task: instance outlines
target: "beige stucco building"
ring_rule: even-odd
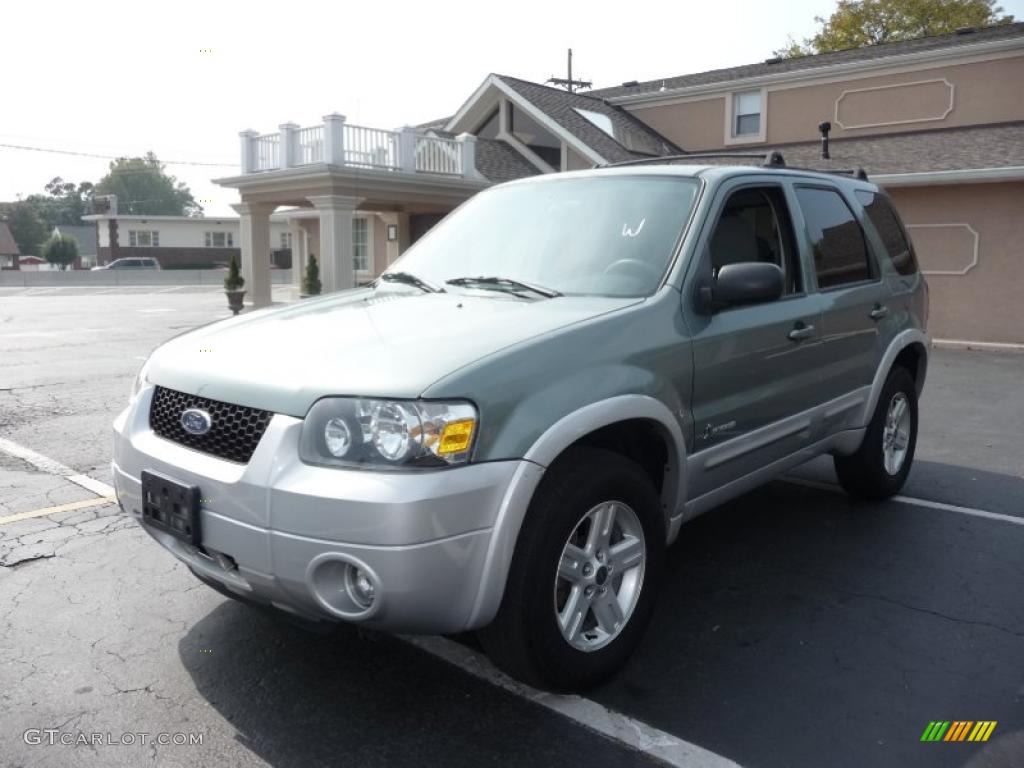
[[[1019,314],[1024,266],[1024,24],[1011,24],[815,56],[765,62],[573,94],[507,76],[490,75],[450,118],[393,132],[350,126],[341,115],[327,115],[322,125],[304,129],[287,123],[271,134],[242,133],[242,174],[217,181],[239,191],[243,258],[256,304],[269,303],[269,275],[253,253],[268,253],[270,215],[276,210],[291,228],[297,264],[311,252],[321,257],[325,291],[354,284],[352,219],[356,210],[371,212],[376,234],[385,245],[370,271],[378,273],[445,213],[487,185],[519,177],[645,157],[714,151],[782,151],[788,165],[835,169],[859,166],[891,193],[909,229],[931,289],[931,331],[937,339],[1024,344],[1024,325]],[[819,125],[830,123],[830,160],[822,160]]]

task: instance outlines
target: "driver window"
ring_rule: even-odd
[[[749,262],[768,262],[778,265],[784,274],[784,295],[800,294],[803,290],[797,249],[792,226],[782,190],[776,186],[739,189],[728,198],[710,239],[709,246],[713,271],[716,276],[721,267],[730,264]]]

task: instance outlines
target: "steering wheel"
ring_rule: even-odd
[[[628,258],[623,258],[612,263],[603,270],[604,274],[623,273],[644,281],[650,280],[657,281],[661,276],[661,272],[646,262],[638,259]]]

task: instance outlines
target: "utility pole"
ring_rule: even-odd
[[[569,93],[574,93],[576,88],[588,88],[592,87],[592,81],[574,80],[572,73],[572,49],[568,48],[568,78],[558,78],[553,76],[546,82],[565,87]]]

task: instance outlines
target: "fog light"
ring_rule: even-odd
[[[368,608],[373,602],[375,598],[375,588],[373,582],[363,570],[355,566],[350,566],[348,570],[349,591],[353,599],[364,608]]]

